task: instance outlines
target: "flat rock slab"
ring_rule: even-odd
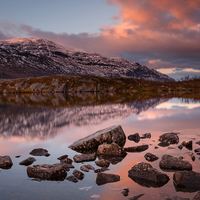
[[[127,154],[125,150],[121,147],[115,143],[111,143],[111,144],[104,143],[104,144],[99,145],[97,150],[97,154],[100,155],[113,156],[117,156],[122,157],[126,155]]]
[[[151,153],[146,153],[145,156],[144,156],[147,161],[151,161],[152,162],[160,158],[157,157],[157,156]]]
[[[84,154],[76,155],[73,157],[74,161],[74,162],[78,163],[83,162],[92,161],[96,160],[96,154],[94,153],[92,154]]]
[[[96,184],[100,186],[101,185],[108,184],[106,183],[116,182],[120,181],[120,176],[115,174],[101,173],[100,171],[98,174],[97,172]]]
[[[194,192],[200,190],[200,173],[197,173],[193,171],[179,171],[174,173],[173,178],[176,189],[176,190],[186,192]]]
[[[123,149],[127,152],[141,152],[146,150],[150,147],[147,145],[139,145],[141,146],[127,147]]]
[[[169,180],[169,179],[168,175],[165,174],[160,172],[156,169],[152,167],[149,163],[146,163],[142,162],[132,167],[128,172],[128,176],[133,180],[139,184],[146,187],[160,187],[166,184]]]
[[[33,157],[30,157],[24,160],[19,163],[21,165],[29,166],[30,165],[37,160]]]
[[[112,126],[105,129],[100,130],[88,136],[83,138],[76,141],[68,147],[70,148],[77,151],[81,152],[82,151],[88,151],[92,149],[97,149],[100,144],[107,143],[109,144],[113,142],[117,144],[122,147],[123,147],[126,141],[126,137],[122,128],[120,125],[114,125],[116,126]]]
[[[36,148],[38,149],[33,149],[29,154],[33,155],[34,156],[46,156],[46,157],[50,156],[50,155],[46,149],[40,148]]]
[[[39,178],[43,180],[64,180],[67,174],[67,173],[64,166],[61,164],[59,163],[58,163],[51,165],[47,164],[39,165],[35,165],[27,167],[27,171],[28,177],[33,178]]]
[[[171,144],[178,144],[179,140],[179,138],[177,134],[177,133],[172,132],[170,133],[165,133],[159,137],[159,141],[161,142],[166,141],[170,143]]]
[[[192,170],[192,166],[188,161],[184,161],[180,158],[175,157],[170,155],[163,155],[160,161],[159,165],[161,169],[165,169],[180,170]]]
[[[5,169],[10,169],[12,167],[13,163],[11,158],[9,157],[11,156],[0,156],[0,168]]]

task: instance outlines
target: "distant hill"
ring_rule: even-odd
[[[91,53],[79,50],[67,49],[51,41],[45,39],[39,38],[21,38],[17,39],[6,40],[0,41],[0,79],[7,78],[21,78],[43,76],[48,76],[61,74],[76,75],[85,75],[103,77],[124,77],[138,79],[142,78],[146,80],[166,82],[167,81],[175,81],[172,78],[153,69],[150,69],[145,66],[138,63],[126,60],[122,58],[112,58],[104,57],[99,54],[95,53]]]

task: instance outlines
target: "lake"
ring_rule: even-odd
[[[166,195],[193,198],[197,192],[192,192],[178,191],[173,183],[173,172],[160,170],[159,161],[163,154],[169,154],[177,157],[182,156],[191,163],[195,172],[200,172],[199,166],[200,162],[199,156],[195,154],[196,159],[193,162],[186,152],[192,152],[185,147],[181,150],[177,147],[184,141],[193,141],[193,150],[200,147],[196,142],[200,140],[200,100],[181,98],[164,98],[140,100],[131,102],[131,100],[123,103],[114,102],[92,103],[86,100],[82,105],[78,104],[61,104],[59,107],[59,102],[53,102],[54,106],[49,106],[45,105],[45,100],[35,95],[33,101],[38,102],[43,101],[43,104],[30,104],[21,97],[17,96],[0,102],[0,148],[1,156],[9,155],[14,163],[10,170],[1,169],[0,174],[0,199],[44,199],[100,199],[104,200],[111,199],[128,199],[136,195],[145,194],[138,199],[144,200],[159,199],[163,199],[168,196]],[[50,164],[59,163],[58,157],[67,154],[71,159],[78,153],[68,148],[70,144],[79,139],[102,129],[112,126],[113,125],[121,125],[127,137],[131,134],[138,133],[141,135],[145,133],[151,133],[151,138],[141,139],[139,143],[126,139],[125,147],[135,146],[145,144],[149,144],[149,149],[139,153],[128,153],[126,157],[120,162],[111,164],[105,173],[112,173],[120,176],[120,181],[99,186],[95,183],[97,174],[93,171],[87,172],[83,172],[85,175],[84,179],[74,183],[67,180],[61,181],[35,181],[27,176],[26,167],[19,165],[19,162],[31,156],[29,152],[36,148],[46,148],[50,154],[50,157],[39,156],[35,156],[36,160],[32,165],[37,164]],[[163,186],[158,188],[150,187],[146,187],[133,181],[128,175],[128,171],[135,165],[141,162],[147,162],[143,156],[148,152],[155,154],[160,159],[149,163],[159,171],[167,174],[170,178],[169,182]],[[179,140],[179,144],[172,145],[155,149],[159,142],[158,140],[159,136],[167,132],[178,132]],[[125,188],[129,188],[129,195],[125,198],[121,192]],[[83,163],[77,163],[73,162],[74,168],[79,170]],[[97,169],[97,167],[94,161],[85,164],[90,164]],[[66,176],[71,175],[74,169],[70,169]],[[19,154],[20,158],[16,158]]]

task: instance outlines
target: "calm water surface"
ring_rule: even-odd
[[[163,199],[164,194],[174,195],[191,198],[198,192],[190,193],[176,190],[173,184],[173,172],[164,172],[169,175],[170,180],[167,184],[160,188],[146,187],[140,185],[128,177],[128,171],[136,164],[140,162],[147,162],[144,157],[147,152],[151,152],[160,158],[164,154],[168,154],[176,156],[182,156],[192,164],[194,171],[200,172],[199,164],[200,164],[199,156],[195,155],[197,159],[193,162],[187,154],[188,150],[184,147],[181,151],[176,147],[183,141],[193,140],[193,149],[200,147],[195,142],[200,140],[200,101],[195,101],[191,99],[182,99],[175,98],[171,99],[156,99],[140,102],[136,102],[124,104],[108,104],[93,106],[78,106],[58,108],[8,105],[0,104],[0,155],[10,155],[13,161],[13,165],[11,169],[7,170],[1,169],[0,174],[0,199],[71,199],[100,199],[104,200],[111,199],[127,199],[135,195],[144,194],[140,199]],[[66,180],[62,181],[45,181],[37,182],[28,177],[26,171],[26,167],[19,165],[19,162],[29,157],[29,153],[32,149],[41,147],[47,149],[51,155],[48,157],[34,157],[38,160],[33,164],[51,164],[58,163],[57,157],[68,153],[70,159],[77,153],[67,147],[76,140],[91,134],[101,129],[106,128],[113,125],[121,125],[126,135],[126,136],[138,132],[140,135],[144,133],[151,133],[151,139],[143,139],[137,144],[133,141],[126,140],[125,147],[140,145],[145,144],[149,144],[149,149],[140,153],[130,153],[120,162],[114,165],[110,165],[108,173],[112,173],[120,175],[120,181],[115,183],[109,183],[102,186],[96,185],[96,174],[92,171],[88,172],[84,172],[85,178],[77,183],[73,183]],[[161,134],[172,131],[179,132],[180,141],[178,145],[170,145],[175,149],[170,149],[166,147],[153,148],[159,143],[158,139]],[[130,189],[129,196],[124,197],[121,192],[126,187]],[[163,172],[158,166],[160,159],[150,163],[154,167]],[[73,163],[75,168],[79,170],[82,163]],[[98,168],[93,161],[88,163],[97,168]],[[68,172],[67,176],[72,175],[73,169]],[[14,157],[21,154],[19,159]]]

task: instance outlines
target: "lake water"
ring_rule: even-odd
[[[162,187],[157,188],[141,186],[128,177],[128,172],[132,167],[140,162],[147,162],[144,157],[147,152],[151,152],[159,157],[159,160],[149,163],[163,173],[159,166],[160,157],[164,154],[169,154],[175,156],[182,156],[193,165],[193,171],[200,172],[200,163],[199,156],[195,154],[196,158],[194,162],[186,153],[190,151],[184,147],[182,150],[178,149],[178,145],[183,141],[193,140],[193,150],[200,147],[196,142],[200,140],[200,101],[191,99],[180,99],[176,98],[168,99],[154,99],[124,103],[113,103],[101,104],[90,106],[88,102],[86,106],[47,107],[43,106],[39,107],[14,105],[14,103],[0,104],[0,156],[8,155],[12,158],[13,164],[12,168],[7,170],[1,169],[0,174],[0,199],[27,199],[68,199],[72,200],[79,199],[100,199],[104,200],[111,199],[128,199],[133,196],[144,194],[139,200],[163,199],[166,194],[171,196],[175,195],[191,199],[197,192],[190,193],[182,191],[176,191],[173,182],[173,176],[174,172],[164,172],[170,177],[170,181]],[[31,156],[29,152],[35,148],[46,148],[51,155],[48,157],[35,157],[37,161],[33,164],[53,164],[59,162],[58,157],[62,155],[67,154],[71,158],[78,153],[68,148],[70,144],[79,139],[102,129],[114,125],[121,125],[127,137],[128,136],[137,132],[141,135],[145,133],[151,133],[151,139],[142,139],[138,144],[133,141],[126,140],[125,147],[134,146],[145,144],[149,144],[149,149],[139,153],[128,153],[126,157],[120,162],[109,166],[109,171],[106,172],[120,175],[120,181],[115,183],[110,183],[100,186],[95,183],[97,174],[92,171],[88,172],[84,172],[85,178],[75,183],[66,180],[62,181],[35,181],[27,176],[26,167],[19,165],[19,162]],[[169,146],[175,148],[162,147],[154,148],[159,143],[158,139],[161,134],[174,131],[172,132],[179,132],[179,144]],[[130,191],[127,197],[123,197],[122,190],[128,187]],[[74,167],[79,170],[83,163],[73,163]],[[67,172],[67,176],[72,175],[73,169]],[[87,162],[96,168],[95,162]],[[17,155],[22,157],[16,158]]]

